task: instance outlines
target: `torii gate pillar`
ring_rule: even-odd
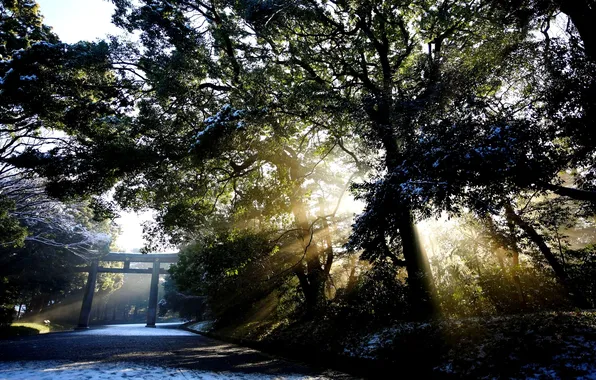
[[[150,294],[148,303],[147,322],[146,327],[156,328],[156,325],[158,296],[158,288],[160,269],[160,263],[157,258],[153,263],[152,275],[150,285]]]
[[[96,284],[98,269],[98,260],[93,260],[90,267],[86,286],[84,295],[77,329],[88,329],[94,293]]]

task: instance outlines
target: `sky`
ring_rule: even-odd
[[[103,0],[37,0],[46,25],[53,26],[54,32],[58,34],[62,41],[69,43],[73,43],[83,40],[93,41],[99,38],[105,37],[106,34],[120,34],[119,29],[111,24],[111,16],[115,7],[110,2]]]
[[[109,2],[104,0],[37,0],[41,12],[44,17],[44,23],[52,27],[54,32],[58,35],[63,42],[74,43],[82,40],[93,41],[103,38],[108,34],[121,34],[120,30],[111,23],[111,16],[115,7]],[[116,221],[121,227],[122,234],[116,240],[117,247],[125,251],[129,252],[136,248],[140,248],[144,245],[141,222],[152,219],[152,214],[148,212],[140,213],[123,212]]]

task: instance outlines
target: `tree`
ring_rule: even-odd
[[[49,190],[63,195],[75,192],[84,194],[101,192],[118,182],[116,197],[122,206],[131,208],[152,207],[159,210],[157,231],[165,232],[173,243],[187,242],[207,234],[218,223],[233,225],[259,223],[261,229],[275,229],[296,237],[294,274],[299,277],[309,310],[318,309],[324,302],[324,288],[334,257],[334,243],[327,231],[338,223],[336,203],[340,201],[351,177],[349,172],[332,174],[331,166],[346,163],[355,172],[362,168],[352,162],[350,144],[342,140],[340,120],[322,123],[317,114],[301,119],[305,110],[294,116],[284,105],[296,99],[275,100],[286,80],[277,66],[270,70],[252,67],[257,58],[245,55],[253,47],[237,43],[245,33],[232,25],[240,19],[225,14],[223,4],[195,9],[185,2],[158,7],[151,2],[135,7],[125,2],[119,2],[119,23],[128,28],[141,30],[144,50],[114,43],[109,61],[122,77],[126,72],[142,80],[135,90],[128,89],[138,100],[138,116],[130,117],[90,119],[88,127],[68,130],[73,136],[67,150],[63,145],[42,156],[32,151],[15,161],[26,167],[35,167],[40,174],[51,179]],[[185,21],[197,16],[210,20],[211,27],[192,29]],[[124,51],[135,52],[123,63]],[[201,33],[208,33],[214,40],[202,38]],[[217,59],[209,53],[215,48]],[[225,45],[233,39],[232,49]]]
[[[64,249],[72,254],[86,259],[99,256],[106,251],[112,239],[109,233],[102,233],[91,230],[99,224],[93,220],[93,215],[85,215],[83,211],[88,210],[88,205],[81,203],[73,203],[67,204],[48,197],[44,191],[44,184],[39,180],[26,180],[22,178],[13,176],[14,181],[6,180],[0,180],[6,199],[12,203],[12,209],[6,212],[18,227],[21,234],[16,234],[6,238],[0,245],[1,247],[21,246],[26,242],[33,242]]]
[[[15,231],[15,219],[32,221],[35,206],[53,202],[43,193],[47,183],[38,178],[32,171],[29,164],[40,160],[52,154],[52,149],[70,149],[59,131],[66,132],[89,127],[89,120],[116,115],[121,103],[114,106],[115,99],[124,99],[122,94],[123,88],[114,86],[115,77],[106,65],[107,43],[96,44],[84,43],[69,45],[61,43],[48,27],[44,25],[36,2],[20,1],[3,1],[0,5],[1,26],[0,35],[1,49],[0,76],[0,192],[3,213],[13,217],[12,222],[3,223],[3,228],[12,229],[10,233],[14,238],[8,238],[0,243],[18,244],[22,241],[25,231],[22,224],[20,232]],[[53,207],[57,207],[59,203],[53,203]],[[25,212],[33,213],[26,217]]]
[[[284,251],[264,233],[253,233],[245,231],[230,232],[224,231],[214,236],[199,240],[181,250],[179,262],[171,267],[170,272],[178,290],[203,297],[213,318],[227,322],[242,317],[253,304],[273,291],[293,273],[289,269],[292,255]]]
[[[444,118],[468,99],[490,87],[495,67],[502,68],[508,55],[524,37],[524,31],[509,33],[488,16],[490,9],[486,4],[466,1],[437,4],[430,2],[407,1],[399,2],[368,1],[359,3],[306,1],[283,5],[279,3],[246,3],[249,14],[248,19],[264,41],[275,46],[271,49],[285,58],[281,63],[291,67],[308,80],[322,84],[325,95],[340,100],[333,109],[340,109],[348,104],[351,118],[360,122],[358,133],[371,147],[382,149],[383,155],[376,180],[355,188],[367,203],[367,211],[357,220],[351,246],[364,248],[368,258],[394,257],[394,262],[407,268],[412,295],[421,317],[432,314],[432,283],[427,261],[417,242],[414,221],[420,211],[424,216],[427,203],[421,195],[423,187],[439,187],[441,182],[433,178],[432,182],[418,181],[416,167],[411,172],[402,166],[405,161],[424,158],[416,148],[422,145],[429,126]],[[419,49],[422,44],[429,50]]]
[[[165,292],[164,297],[159,303],[159,314],[162,318],[164,316],[169,312],[173,312],[178,313],[179,316],[186,319],[193,319],[197,321],[202,320],[205,316],[207,311],[205,305],[205,296],[199,296],[180,291],[174,279],[169,275],[164,283],[164,288]]]
[[[46,297],[54,297],[73,283],[75,275],[68,270],[58,271],[78,262],[76,256],[85,258],[103,253],[111,239],[109,234],[98,232],[84,203],[65,204],[50,197],[45,190],[47,184],[28,167],[12,160],[21,155],[24,161],[35,160],[51,154],[47,151],[65,141],[57,130],[65,131],[86,127],[89,119],[113,115],[111,103],[120,92],[112,85],[114,78],[106,73],[103,57],[107,51],[107,44],[63,44],[42,21],[38,5],[30,1],[15,0],[0,2],[0,249],[3,263],[1,296],[3,309],[12,310],[15,304],[23,301],[23,292],[31,295],[36,292]],[[51,260],[55,261],[55,271],[41,271]],[[42,291],[34,287],[46,287]]]
[[[10,184],[19,179],[29,180],[32,166],[43,163],[43,159],[56,154],[60,149],[75,153],[64,135],[79,130],[92,134],[94,123],[110,124],[112,119],[123,115],[123,111],[129,111],[127,94],[134,83],[123,75],[116,77],[109,53],[109,44],[105,42],[93,43],[82,42],[70,45],[61,42],[51,29],[43,24],[38,5],[34,1],[8,0],[0,4],[1,25],[0,30],[0,135],[0,177],[10,179]],[[55,183],[53,188],[46,189],[53,195],[72,195],[77,189],[66,189]],[[72,162],[55,163],[58,171],[61,166],[72,166]],[[93,177],[88,168],[79,168],[80,172],[84,172]],[[45,171],[51,173],[53,169],[46,166]],[[14,161],[18,155],[20,160]]]
[[[0,245],[0,303],[4,310],[14,310],[15,305],[24,305],[28,314],[43,312],[49,305],[62,302],[70,294],[84,288],[85,276],[75,269],[91,258],[97,258],[106,253],[114,232],[113,226],[107,221],[97,222],[93,220],[93,213],[86,203],[65,204],[48,198],[39,193],[39,186],[34,188],[37,192],[32,193],[30,188],[22,188],[13,195],[15,206],[11,216],[22,228],[26,228],[26,235],[19,244],[5,242]],[[117,286],[117,281],[111,281],[116,275],[102,274],[99,279],[100,286],[109,287]]]
[[[548,31],[549,24],[553,19],[557,12],[563,12],[570,20],[577,31],[583,43],[583,49],[588,57],[592,60],[596,60],[596,41],[594,38],[590,21],[593,18],[596,11],[593,1],[589,0],[583,0],[571,2],[560,0],[517,0],[513,1],[507,0],[494,0],[495,5],[507,12],[510,20],[514,20],[524,26],[540,24],[544,22],[545,32]]]
[[[49,28],[43,26],[36,4],[27,2],[3,1],[0,5],[0,40],[2,44],[0,55],[2,62],[0,69],[0,85],[2,89],[0,96],[4,93],[6,79],[16,78],[12,72],[7,67],[14,57],[18,58],[21,52],[32,44],[42,41],[55,41],[56,37],[50,32]],[[3,101],[0,113],[1,126],[0,133],[0,177],[5,180],[15,175],[13,166],[6,164],[5,160],[25,144],[33,143],[27,138],[34,137],[32,122],[27,122],[16,115],[19,107]],[[14,201],[6,196],[4,187],[0,193],[1,237],[0,242],[13,242],[21,245],[26,234],[26,229],[13,218],[10,213],[15,207]],[[25,84],[31,77],[25,75],[23,79]]]

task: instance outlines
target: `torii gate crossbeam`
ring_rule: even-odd
[[[90,266],[78,269],[79,272],[89,272],[84,295],[77,329],[87,329],[89,324],[94,293],[98,273],[128,273],[151,274],[151,281],[147,317],[147,323],[146,327],[155,327],[157,315],[157,306],[159,274],[168,274],[168,271],[160,268],[160,263],[176,263],[178,260],[178,254],[139,254],[110,252],[109,254],[92,261]],[[153,263],[152,268],[144,269],[129,268],[131,262],[149,262]],[[100,262],[124,262],[124,268],[111,268],[98,266]]]

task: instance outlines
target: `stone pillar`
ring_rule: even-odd
[[[77,329],[88,329],[93,299],[95,289],[98,270],[98,260],[93,260],[90,267],[84,295]]]
[[[148,303],[147,322],[146,327],[150,327],[155,328],[155,326],[157,315],[158,291],[159,277],[160,267],[160,263],[157,258],[153,264],[152,277],[151,276],[150,294]]]

